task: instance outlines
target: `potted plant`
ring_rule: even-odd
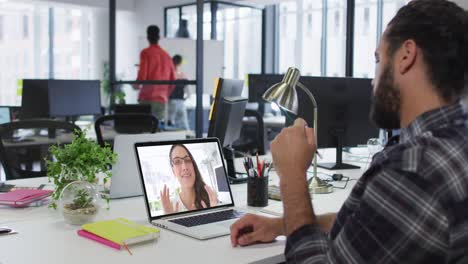
[[[85,132],[79,131],[75,131],[73,142],[64,146],[54,145],[49,148],[49,152],[54,158],[46,161],[49,180],[53,182],[55,186],[55,190],[52,194],[52,201],[49,206],[56,209],[59,200],[65,187],[69,184],[76,181],[89,183],[93,185],[98,185],[98,174],[103,174],[103,182],[105,185],[111,176],[111,172],[108,167],[115,163],[117,155],[112,150],[109,146],[102,148],[96,142],[85,137]],[[66,206],[68,211],[71,209],[79,209],[88,208],[88,210],[81,210],[81,212],[85,212],[98,211],[89,209],[89,203],[86,202],[94,195],[89,187],[86,193],[78,185],[68,191],[71,195],[68,199],[73,202],[61,202],[62,209]],[[107,204],[109,203],[108,198],[106,198]]]
[[[66,186],[62,191],[60,196],[59,207],[61,210],[64,217],[65,221],[71,224],[79,225],[84,223],[89,222],[96,216],[98,209],[99,194],[97,190],[95,185],[85,181],[74,181]]]

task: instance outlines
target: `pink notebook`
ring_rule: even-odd
[[[49,190],[25,189],[20,189],[5,193],[0,193],[0,204],[13,206],[14,207],[18,207],[25,206],[35,201],[40,200],[49,196],[53,191]]]
[[[120,250],[121,249],[121,245],[106,239],[89,232],[84,230],[78,230],[77,233],[78,235],[95,241],[112,248]]]

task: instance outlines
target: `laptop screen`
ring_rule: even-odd
[[[233,206],[233,201],[220,150],[219,144],[216,139],[198,139],[173,142],[136,143],[137,157],[141,174],[147,207],[151,218],[223,206]]]

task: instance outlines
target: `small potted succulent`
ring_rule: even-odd
[[[81,213],[88,215],[97,213],[97,203],[99,196],[97,185],[99,181],[98,175],[103,175],[103,184],[106,184],[111,175],[110,166],[115,163],[117,156],[109,146],[102,148],[96,142],[85,137],[85,132],[79,131],[75,131],[75,136],[71,144],[67,144],[63,146],[55,145],[50,147],[49,151],[54,159],[46,161],[49,180],[53,182],[55,186],[55,190],[52,194],[52,201],[49,206],[57,210],[58,203],[67,222],[69,222],[65,214],[69,215],[77,215]],[[107,204],[109,203],[108,197],[106,198]],[[90,217],[82,217],[83,219]],[[93,205],[96,208],[92,209]]]

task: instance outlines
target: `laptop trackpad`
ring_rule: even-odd
[[[231,220],[229,220],[220,222],[203,225],[198,226],[190,229],[198,233],[199,232],[209,234],[228,234],[230,231],[230,227],[235,221],[235,219]]]
[[[238,219],[230,219],[232,220],[223,221],[216,224],[216,225],[220,226],[224,228],[229,228],[230,230],[230,226]]]

